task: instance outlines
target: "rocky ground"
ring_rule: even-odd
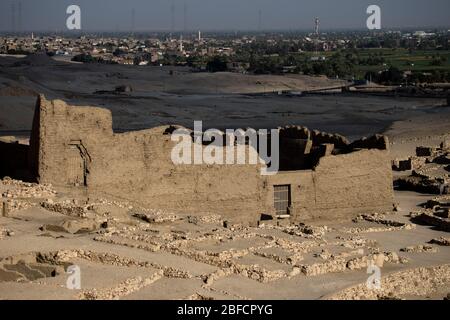
[[[36,185],[4,178],[0,185],[0,191],[6,204],[3,212],[7,217],[0,217],[0,298],[5,299],[283,299],[354,299],[417,298],[443,299],[450,291],[450,238],[448,233],[412,223],[407,215],[415,206],[410,200],[418,198],[413,192],[398,192],[399,211],[359,216],[352,221],[327,225],[289,225],[284,221],[270,221],[257,227],[227,226],[220,215],[190,216],[181,212],[173,213],[143,208],[136,204],[91,196],[87,198],[67,190],[56,190],[50,185]],[[382,290],[368,290],[365,284],[368,277],[367,266],[373,262],[381,267]],[[67,286],[72,264],[78,266],[80,271],[80,289],[71,290]]]

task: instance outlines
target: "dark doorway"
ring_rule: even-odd
[[[87,186],[88,164],[90,161],[90,157],[81,141],[71,141],[68,147],[67,158],[67,181],[69,185],[78,186]]]

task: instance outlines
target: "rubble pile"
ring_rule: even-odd
[[[84,205],[79,204],[78,200],[65,200],[56,202],[51,199],[48,199],[42,202],[41,201],[41,206],[47,210],[54,212],[60,213],[68,216],[84,218],[88,216],[88,205],[84,204]]]
[[[403,224],[402,226],[398,227],[366,227],[368,228],[355,227],[349,228],[345,227],[341,229],[342,231],[343,232],[351,234],[367,233],[388,232],[403,230],[412,230],[416,228],[417,227],[413,224]]]
[[[162,271],[160,271],[148,278],[137,277],[128,279],[118,285],[117,287],[105,289],[95,289],[83,290],[83,292],[79,294],[78,298],[82,300],[117,300],[132,293],[140,290],[145,287],[150,285],[163,277]]]
[[[6,190],[2,195],[5,198],[45,198],[54,197],[56,194],[56,192],[51,184],[43,184],[29,183],[18,180],[14,180],[10,178],[4,178],[2,181],[3,185],[10,186],[13,188]]]
[[[405,162],[394,163],[393,168],[399,170],[401,166],[407,170],[412,169],[412,175],[405,177],[399,177],[396,181],[399,189],[416,191],[420,192],[436,194],[450,194],[450,145],[447,140],[441,143],[440,147],[416,147],[416,156],[409,159]]]
[[[162,246],[158,245],[148,244],[144,244],[136,242],[132,242],[118,238],[115,238],[110,235],[104,236],[106,235],[100,235],[102,236],[97,236],[92,240],[96,241],[111,244],[120,245],[132,248],[136,248],[141,249],[152,252],[156,252],[160,250]]]
[[[416,223],[428,225],[433,226],[442,231],[450,232],[450,219],[447,215],[447,217],[442,217],[441,211],[434,211],[437,209],[426,209],[418,211],[412,212],[411,211],[410,216],[412,221]]]
[[[346,228],[342,228],[342,232],[354,234],[363,233],[386,232],[404,230],[412,230],[416,228],[415,224],[404,223],[392,220],[386,219],[386,214],[373,213],[375,214],[368,214],[360,215],[352,220],[354,223],[358,223],[362,221],[372,222],[378,224],[385,226],[386,227],[368,227],[364,228],[358,227]]]
[[[12,213],[18,211],[25,210],[36,206],[38,204],[30,202],[26,200],[10,199],[8,200],[6,200],[5,203],[7,209],[7,213]]]
[[[264,229],[268,229],[268,230],[272,229],[281,231],[287,234],[296,236],[309,239],[320,239],[328,232],[332,230],[329,227],[325,226],[314,226],[303,224],[296,225],[290,226],[279,226],[268,224],[261,224],[258,228]]]
[[[407,246],[409,247],[401,248],[400,250],[401,252],[416,253],[436,253],[438,252],[438,248],[435,247],[430,245],[424,244],[426,245]]]
[[[153,212],[149,213],[133,213],[132,216],[139,219],[149,223],[157,223],[172,222],[181,220],[183,219],[179,216],[175,214],[171,213],[167,213],[163,211],[159,210],[154,210]]]
[[[195,216],[189,215],[185,218],[183,219],[185,220],[189,223],[196,224],[194,225],[204,224],[208,224],[212,225],[223,226],[227,225],[227,222],[223,220],[221,216],[220,215],[212,214],[208,214],[210,215]]]
[[[346,259],[340,258],[335,259],[331,260],[321,263],[317,263],[308,265],[301,265],[301,271],[304,275],[309,276],[315,276],[330,273],[344,272],[347,267],[347,263]]]
[[[0,240],[4,239],[6,237],[11,237],[15,235],[14,231],[11,230],[6,228],[0,227]]]
[[[99,253],[88,250],[76,249],[78,250],[61,250],[53,252],[44,253],[40,252],[37,255],[37,260],[55,265],[66,265],[75,259],[81,259],[92,262],[108,265],[127,267],[131,267],[154,268],[162,271],[163,275],[170,278],[192,278],[192,275],[185,271],[175,268],[161,265],[151,262],[145,261],[144,263],[131,258],[125,257],[110,253]]]
[[[441,238],[431,239],[429,243],[431,244],[435,244],[441,246],[450,246],[450,237],[439,237]]]
[[[379,254],[374,254],[348,259],[345,256],[347,255],[328,256],[325,262],[318,263],[307,265],[300,265],[301,270],[304,275],[309,276],[314,276],[326,274],[330,273],[334,273],[343,272],[347,270],[357,270],[362,269],[367,267],[371,261],[380,261],[380,259],[386,262],[397,264],[400,263],[408,263],[407,259],[400,257],[394,252],[387,252]],[[361,250],[356,252],[349,253],[346,255],[357,254],[361,254]]]
[[[447,288],[450,283],[450,265],[443,265],[443,266],[424,268],[420,268],[398,272],[381,279],[381,289],[371,289],[364,283],[344,290],[336,294],[332,295],[329,299],[334,300],[365,300],[400,299],[404,296],[410,296],[424,297],[434,293],[443,288]]]

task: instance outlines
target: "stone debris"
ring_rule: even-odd
[[[412,230],[416,227],[414,224],[404,223],[392,220],[386,218],[387,214],[374,213],[372,214],[366,214],[358,216],[352,220],[355,223],[359,223],[364,221],[379,224],[385,227],[354,227],[348,228],[346,227],[341,229],[342,232],[354,234],[361,233],[391,232],[401,230]]]
[[[324,249],[319,253],[314,254],[314,257],[319,258],[326,261],[329,260],[337,259],[342,258],[347,258],[351,256],[359,255],[363,255],[364,254],[364,250],[362,249],[354,250],[346,252],[342,252],[338,254],[334,254],[330,253],[327,249]]]
[[[56,265],[65,265],[77,258],[92,262],[109,265],[125,267],[133,267],[152,268],[160,270],[165,277],[172,278],[179,278],[188,279],[193,277],[190,273],[173,267],[163,266],[152,262],[144,261],[144,262],[110,253],[99,253],[88,250],[80,250],[62,250],[54,252],[42,253],[37,254],[38,260],[41,261]]]
[[[203,277],[203,280],[205,284],[205,287],[209,287],[210,286],[216,281],[219,279],[223,278],[232,274],[233,274],[233,272],[232,268],[225,268],[223,269],[219,269],[213,273],[210,274]]]
[[[351,234],[368,233],[389,232],[397,231],[402,230],[412,230],[416,228],[417,227],[413,224],[403,224],[402,226],[398,227],[372,227],[362,228],[358,227],[348,228],[346,227],[341,229],[342,232]]]
[[[185,220],[189,223],[196,224],[196,225],[203,224],[208,224],[222,226],[225,228],[227,228],[225,225],[227,224],[222,218],[220,215],[212,214],[211,215],[193,216],[189,215]]]
[[[330,260],[322,263],[318,263],[307,265],[301,265],[301,271],[304,275],[309,276],[314,276],[321,275],[334,272],[343,272],[346,270],[347,266],[347,262],[346,260],[342,258],[337,258],[339,259]]]
[[[341,246],[350,249],[355,249],[362,248],[366,246],[368,247],[375,246],[377,241],[365,239],[358,236],[353,236],[348,238],[340,236],[336,236],[337,241],[333,244],[336,245]],[[334,243],[329,243],[332,244]]]
[[[361,254],[361,251],[355,251],[357,252],[347,253],[347,255],[339,255],[328,258],[325,262],[306,265],[300,265],[301,270],[304,275],[309,276],[316,276],[330,273],[334,273],[343,272],[347,270],[357,270],[362,269],[367,267],[370,261],[382,261],[396,264],[401,263],[407,263],[407,260],[398,256],[395,252],[388,252],[380,254],[376,254],[353,258],[351,259],[346,259],[347,256],[353,254]]]
[[[26,200],[10,199],[8,200],[7,201],[6,199],[5,204],[8,212],[6,213],[9,214],[19,211],[28,209],[36,206],[38,204],[30,202]]]
[[[381,289],[369,289],[365,283],[346,289],[328,298],[332,300],[375,300],[399,298],[403,296],[410,296],[424,297],[433,293],[443,288],[447,288],[450,284],[450,265],[443,265],[435,267],[413,269],[399,272],[393,274],[381,279]]]
[[[41,206],[47,210],[54,212],[60,213],[68,216],[84,218],[88,216],[88,205],[80,205],[78,200],[65,200],[56,202],[51,199],[48,199],[42,202],[41,201]]]
[[[14,180],[9,178],[5,178],[2,180],[2,184],[10,187],[12,187],[1,194],[5,198],[46,198],[53,197],[57,194],[52,185],[50,184],[43,184],[29,183],[18,180]]]
[[[331,230],[328,226],[314,226],[302,224],[289,226],[277,226],[269,224],[260,224],[259,228],[268,230],[272,229],[273,230],[278,230],[290,235],[294,235],[299,237],[311,239],[321,239],[325,234],[327,232]]]
[[[83,292],[78,295],[78,298],[82,300],[117,300],[132,293],[140,290],[145,287],[150,285],[163,277],[163,273],[164,272],[160,271],[148,278],[136,277],[128,279],[124,281],[117,286],[112,288],[104,289],[95,289],[83,290]]]
[[[329,229],[327,226],[314,226],[302,224],[301,223],[298,227],[298,231],[303,235],[304,234],[308,235],[312,235],[313,237],[322,238]]]
[[[142,220],[149,223],[157,223],[172,222],[182,220],[182,218],[176,214],[168,213],[158,210],[153,211],[155,212],[149,213],[133,213],[132,216],[134,217]]]
[[[160,250],[161,249],[161,245],[148,244],[136,243],[132,243],[129,241],[124,240],[120,239],[115,239],[109,235],[107,236],[97,236],[92,240],[96,241],[111,244],[120,245],[132,248],[142,249],[151,252],[156,252]]]
[[[355,223],[372,223],[378,226],[366,228],[362,227],[333,229],[327,226],[308,225],[304,224],[290,225],[261,224],[257,227],[249,227],[242,225],[233,225],[223,228],[224,219],[219,215],[213,214],[198,216],[173,213],[155,209],[141,208],[135,204],[104,199],[87,199],[82,201],[69,199],[55,199],[49,196],[39,204],[46,209],[72,218],[58,224],[49,224],[42,227],[43,231],[72,233],[95,232],[92,240],[155,252],[161,251],[218,268],[214,272],[198,276],[203,282],[202,291],[189,296],[193,299],[205,299],[209,297],[208,290],[213,294],[216,290],[213,286],[217,280],[233,275],[238,275],[262,283],[269,283],[279,279],[300,276],[313,276],[365,269],[373,260],[397,264],[408,263],[407,259],[399,256],[394,252],[383,252],[377,245],[376,241],[357,236],[334,236],[334,232],[354,233],[412,230],[416,225],[394,221],[388,218],[391,213],[378,213],[361,215],[354,219]],[[67,267],[77,258],[101,264],[126,267],[154,268],[158,270],[156,278],[131,278],[117,285],[107,289],[94,289],[82,291],[77,298],[84,299],[118,299],[153,283],[159,277],[189,279],[195,277],[187,271],[170,266],[162,265],[147,261],[142,261],[107,253],[79,250],[65,250],[36,254],[36,261],[51,266]],[[244,263],[245,258],[254,255],[284,265],[278,270],[267,269],[264,265]],[[426,244],[422,246],[404,248],[403,252],[433,252]],[[226,250],[197,249],[205,244],[226,246]],[[233,247],[232,242],[247,240],[249,245]],[[36,205],[26,199],[10,198],[9,202],[14,201]],[[308,255],[318,259],[315,263],[305,263],[305,259]],[[180,222],[191,225],[190,229],[180,230]],[[235,295],[221,290],[220,294],[236,298]],[[336,252],[330,248],[335,246],[347,248]],[[445,198],[440,197],[439,206],[446,202]],[[173,226],[163,223],[181,221]],[[0,234],[0,238],[8,236],[3,230]],[[250,245],[255,240],[256,245]]]
[[[450,237],[439,237],[441,238],[431,239],[429,243],[431,244],[435,244],[441,246],[450,246]]]
[[[447,142],[443,142],[439,147],[417,147],[416,152],[416,156],[409,159],[412,173],[409,177],[400,177],[395,181],[400,189],[435,194],[450,194],[450,174],[447,166],[450,164],[450,150],[448,147]]]
[[[435,247],[430,245],[424,244],[426,245],[407,246],[409,247],[401,248],[400,250],[401,252],[416,253],[436,253],[438,252],[438,248]]]
[[[4,239],[6,237],[11,237],[15,235],[15,232],[10,229],[6,228],[0,227],[0,240]]]
[[[433,226],[443,231],[450,232],[450,218],[441,217],[437,212],[432,209],[424,209],[419,211],[411,212],[410,215],[412,221],[418,223]]]

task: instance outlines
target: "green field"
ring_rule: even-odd
[[[402,71],[423,72],[430,73],[437,70],[440,71],[450,72],[450,51],[440,50],[415,50],[411,52],[407,49],[398,48],[396,49],[375,49],[357,49],[355,50],[349,49],[341,51],[340,54],[346,56],[349,52],[356,56],[359,63],[351,63],[354,67],[355,77],[362,79],[368,71],[376,72],[387,70],[391,67],[395,67]],[[337,52],[329,51],[328,52],[312,53],[314,52],[302,53],[309,57],[316,56],[318,55],[326,57],[329,62]],[[363,64],[370,57],[383,58],[385,62],[374,65]],[[440,65],[433,64],[433,60],[443,57],[443,59]]]
[[[450,71],[450,51],[432,50],[419,50],[410,52],[406,49],[361,49],[357,51],[360,58],[367,58],[370,56],[382,56],[385,60],[385,64],[377,65],[358,65],[357,68],[359,77],[363,75],[368,71],[376,71],[374,72],[385,70],[392,66],[404,71],[427,72],[431,72],[435,70],[446,71]],[[432,65],[433,61],[437,56],[444,57],[446,60],[442,62],[442,65]]]

